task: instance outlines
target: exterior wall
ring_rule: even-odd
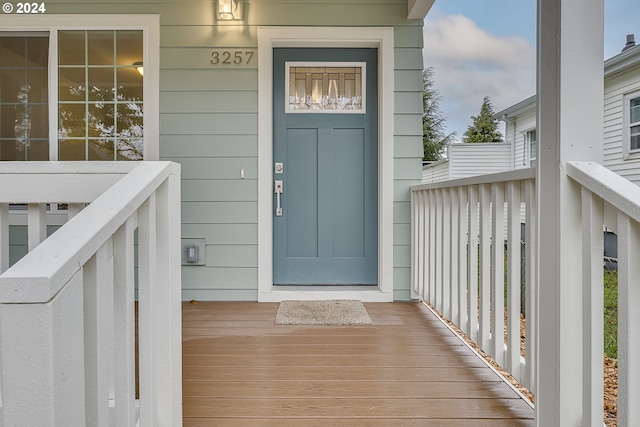
[[[621,73],[605,78],[604,100],[604,166],[640,186],[640,158],[623,158],[622,144],[623,144],[623,97],[628,93],[640,90],[640,64]]]
[[[511,170],[511,144],[501,143],[481,143],[479,144],[450,144],[448,147],[448,161],[444,162],[438,162],[423,168],[423,182],[436,182],[451,179],[455,179],[501,172]]]
[[[449,159],[445,159],[437,162],[432,163],[423,167],[422,183],[431,183],[444,181],[450,179],[450,170]]]
[[[507,142],[514,142],[514,169],[528,168],[530,163],[529,147],[526,142],[525,133],[536,128],[536,113],[534,109],[519,116],[512,121],[507,122],[506,133]]]
[[[381,26],[394,28],[395,52],[394,223],[393,231],[394,281],[394,299],[410,299],[410,186],[419,183],[421,178],[422,48],[422,20],[407,20],[407,0],[388,0],[372,3],[366,0],[349,0],[345,2],[301,2],[293,0],[247,0],[244,4],[244,20],[237,22],[218,22],[215,18],[215,2],[208,0],[168,0],[119,2],[115,1],[72,3],[62,0],[47,1],[47,13],[84,14],[118,13],[123,14],[160,14],[160,159],[182,163],[182,233],[184,238],[206,238],[206,265],[182,267],[183,298],[207,300],[256,300],[258,291],[258,107],[257,30],[259,26]],[[252,62],[236,67],[211,65],[211,56],[214,49],[255,52]]]

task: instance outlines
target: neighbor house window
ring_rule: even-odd
[[[158,22],[156,16],[92,16],[57,16],[48,20],[50,27],[34,32],[27,28],[21,30],[24,20],[12,27],[10,22],[0,30],[0,161],[62,160],[137,160],[157,158],[158,106],[157,86],[149,85],[148,78],[157,83],[157,53],[145,52],[145,46],[157,44],[157,27],[152,32],[156,43],[150,43],[149,29]],[[147,143],[154,145],[150,157]],[[154,136],[149,142],[144,139],[150,135]],[[153,61],[143,62],[151,57]]]
[[[624,123],[623,140],[623,158],[636,158],[640,157],[640,91],[624,95],[624,110],[623,119]]]
[[[529,160],[529,167],[535,167],[537,163],[537,132],[535,129],[527,132],[526,137],[529,149],[529,154],[528,152]]]

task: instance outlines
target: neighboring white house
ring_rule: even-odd
[[[629,35],[624,51],[604,62],[604,135],[604,166],[640,186],[640,46],[635,45],[634,37]],[[538,98],[534,95],[496,113],[494,117],[505,122],[505,144],[452,144],[447,148],[448,159],[423,166],[423,182],[427,183],[536,166],[537,148],[536,111]],[[504,156],[508,146],[509,158]]]
[[[604,62],[603,136],[604,152],[603,166],[640,186],[640,46],[636,46],[632,35],[630,35],[625,50]],[[535,166],[537,147],[536,114],[537,98],[533,96],[497,113],[495,117],[505,122],[505,140],[513,145],[514,169],[518,169]]]
[[[512,149],[511,144],[505,143],[486,143],[482,144],[454,143],[447,146],[448,158],[423,166],[423,182],[428,183],[479,175],[501,172],[512,169]]]

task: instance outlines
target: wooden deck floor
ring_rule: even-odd
[[[417,303],[381,303],[365,304],[373,326],[341,327],[275,326],[274,322],[278,303],[201,303],[183,306],[183,410],[185,427],[205,426],[244,427],[262,426],[295,427],[317,426],[330,427],[356,426],[379,427],[408,426],[533,426],[533,410],[508,386],[445,327],[429,310]]]

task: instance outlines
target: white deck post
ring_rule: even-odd
[[[538,0],[537,118],[539,143],[537,176],[538,192],[538,273],[538,358],[536,409],[536,425],[542,427],[584,425],[581,396],[583,359],[581,333],[582,329],[581,276],[581,207],[579,186],[571,182],[565,171],[565,162],[573,160],[602,161],[603,39],[604,0]]]
[[[47,420],[47,425],[54,427],[85,425],[85,399],[83,317],[83,287],[82,272],[78,272],[65,288],[46,303],[4,303],[0,305],[0,333],[2,337],[1,356],[3,364],[3,426],[34,426],[43,425],[43,420]],[[63,324],[64,328],[51,327]]]

